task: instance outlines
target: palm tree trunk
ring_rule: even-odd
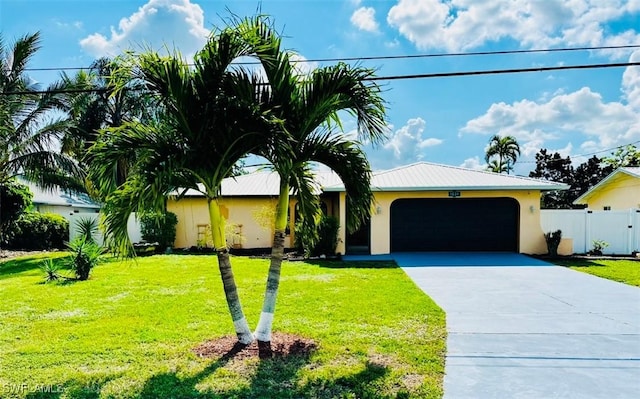
[[[257,328],[255,332],[256,339],[260,342],[270,342],[277,294],[278,290],[284,251],[285,230],[287,222],[289,199],[289,185],[286,180],[286,177],[281,177],[279,199],[276,211],[275,229],[270,264],[262,310]]]
[[[217,257],[227,303],[231,315],[238,341],[242,344],[249,344],[253,342],[254,338],[243,311],[239,297],[231,265],[229,253],[226,246],[224,230],[224,219],[221,214],[218,200],[209,198],[208,203],[213,243],[217,253]]]

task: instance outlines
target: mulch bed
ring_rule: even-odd
[[[261,359],[270,358],[282,358],[292,356],[308,356],[317,349],[317,344],[312,340],[296,335],[277,332],[272,334],[272,340],[269,345],[255,341],[248,345],[239,344],[236,336],[225,336],[215,340],[207,341],[194,348],[193,351],[196,355],[202,358],[210,358],[223,360],[259,358]]]

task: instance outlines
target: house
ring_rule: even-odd
[[[588,209],[593,210],[621,210],[640,209],[640,167],[621,167],[614,171],[574,201],[574,204],[586,204]]]
[[[90,218],[98,221],[101,205],[90,198],[87,194],[67,191],[57,187],[47,190],[43,190],[33,183],[21,180],[21,184],[28,186],[33,195],[32,201],[35,211],[43,213],[53,213],[63,216],[70,224],[70,234],[69,241],[72,241],[79,233],[76,223],[78,220]],[[129,237],[132,242],[142,242],[141,226],[134,213],[129,217],[128,226],[128,231]],[[98,234],[97,240],[102,243],[102,235]]]
[[[81,213],[91,213],[95,214],[99,213],[101,206],[90,198],[87,194],[71,192],[63,190],[58,187],[48,190],[44,190],[40,188],[33,183],[29,182],[21,181],[21,184],[28,186],[33,195],[32,201],[36,211],[43,213],[53,213],[65,216],[69,216]]]
[[[355,233],[347,234],[344,228],[347,214],[344,185],[333,173],[317,173],[318,191],[327,213],[338,218],[341,226],[337,251],[343,253],[386,254],[392,252],[423,251],[504,251],[540,254],[547,252],[540,220],[540,196],[543,191],[568,189],[566,185],[534,179],[422,162],[375,173],[371,183],[375,198],[370,219]],[[279,179],[276,173],[262,172],[227,179],[223,182],[221,204],[223,214],[231,227],[228,237],[230,244],[250,248],[270,247],[273,234],[268,215],[272,215],[277,199]],[[208,222],[207,203],[198,191],[190,191],[179,201],[170,198],[166,207],[178,216],[176,247],[186,247],[205,242]],[[288,225],[291,232],[285,246],[293,246],[294,236],[293,219]],[[295,197],[290,202],[290,216],[295,214]]]

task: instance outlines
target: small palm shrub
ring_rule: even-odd
[[[98,232],[98,219],[89,217],[84,217],[79,219],[75,223],[75,227],[79,234],[79,237],[83,237],[87,241],[96,242],[95,237]]]
[[[63,277],[58,273],[60,266],[50,258],[42,261],[40,267],[40,269],[44,272],[45,276],[45,283],[58,281]]]
[[[71,257],[67,260],[71,269],[75,273],[77,280],[87,280],[92,269],[100,263],[100,258],[103,252],[102,247],[91,240],[87,240],[86,237],[78,237],[68,244],[68,248],[72,253]]]

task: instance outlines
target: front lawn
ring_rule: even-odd
[[[113,261],[98,266],[86,282],[44,284],[38,260],[24,259],[0,262],[0,397],[61,398],[392,398],[400,397],[437,398],[442,396],[446,331],[444,313],[394,265],[290,262],[284,264],[274,330],[313,339],[319,347],[308,357],[292,356],[282,359],[207,359],[196,356],[193,351],[199,344],[233,333],[214,256],[160,255],[125,263]],[[234,256],[232,261],[245,311],[251,324],[255,325],[259,316],[269,261]]]
[[[572,269],[598,276],[604,278],[640,287],[640,261],[616,259],[599,259],[595,260],[571,258],[572,259],[562,259],[555,262],[556,264],[569,267]]]

